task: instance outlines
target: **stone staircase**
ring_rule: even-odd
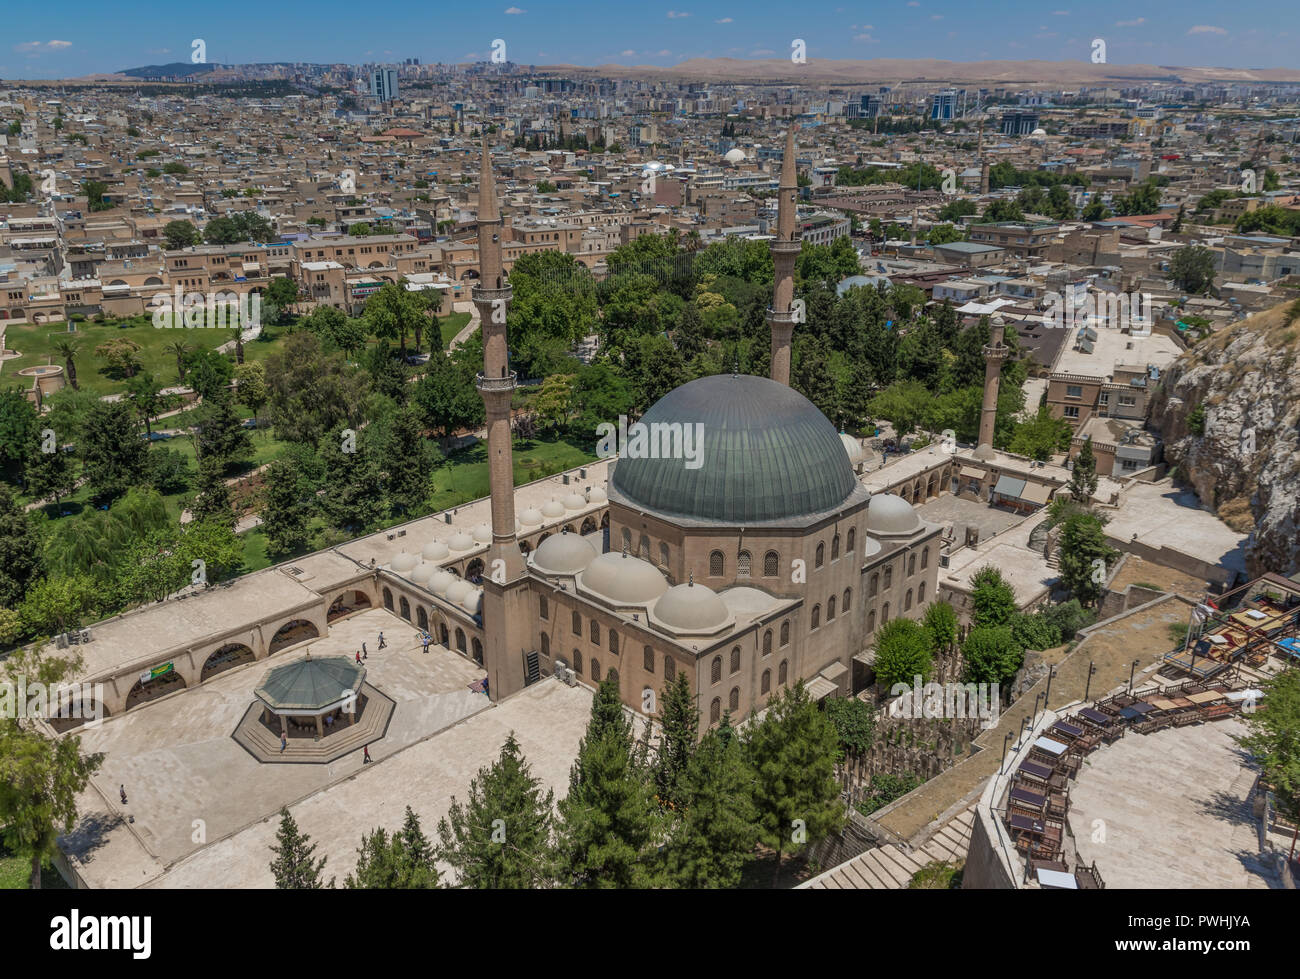
[[[918,849],[892,844],[869,850],[801,885],[810,889],[905,889],[914,874],[931,862],[957,863],[965,860],[968,851],[974,819],[974,804],[958,814],[941,828],[931,839]]]

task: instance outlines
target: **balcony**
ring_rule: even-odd
[[[513,391],[516,386],[517,372],[509,371],[506,377],[487,377],[480,372],[476,377],[476,389],[481,392],[506,392]]]

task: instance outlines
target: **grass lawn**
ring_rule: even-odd
[[[14,856],[0,843],[0,890],[23,890],[28,888],[31,869],[29,859]],[[52,866],[45,864],[42,869],[42,889],[67,889],[67,885]]]
[[[434,513],[488,495],[489,475],[486,444],[481,442],[471,447],[454,453],[433,473],[434,488],[431,498]],[[515,439],[513,448],[514,484],[519,485],[594,461],[596,457],[592,451],[559,439],[541,437],[532,439]]]
[[[467,312],[458,312],[441,319],[440,324],[443,350],[447,349],[451,341],[470,322],[471,314]]]

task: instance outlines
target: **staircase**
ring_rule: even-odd
[[[931,862],[959,863],[965,859],[968,851],[974,819],[974,805],[957,815],[940,829],[928,842],[918,849],[892,844],[869,850],[801,885],[809,889],[906,889],[913,875]]]

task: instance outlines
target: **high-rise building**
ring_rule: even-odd
[[[1004,112],[1001,118],[1001,131],[1003,135],[1015,136],[1032,134],[1039,126],[1039,113],[1035,110],[1022,110]]]
[[[398,74],[396,70],[391,68],[376,68],[370,74],[370,95],[382,102],[395,100],[398,96]]]

